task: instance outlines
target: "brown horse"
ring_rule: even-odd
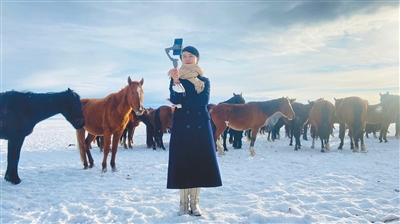
[[[326,100],[317,100],[314,104],[309,113],[309,117],[308,121],[311,126],[311,135],[313,139],[311,147],[313,150],[315,147],[315,141],[316,137],[319,137],[321,141],[321,152],[325,152],[324,148],[328,150],[330,149],[329,139],[330,135],[333,131],[334,123],[338,123],[337,118],[335,115],[335,106],[330,102]]]
[[[86,98],[81,100],[82,108],[85,118],[85,124],[84,128],[77,130],[77,136],[81,160],[83,161],[84,169],[88,169],[88,163],[85,154],[86,153],[90,164],[90,168],[94,166],[94,161],[89,149],[89,145],[96,136],[104,136],[104,155],[102,165],[102,172],[107,172],[107,158],[110,151],[111,139],[112,136],[112,154],[110,164],[112,168],[112,171],[116,171],[115,160],[119,140],[129,120],[129,115],[133,109],[136,115],[140,115],[144,112],[143,101],[143,91],[142,87],[144,82],[143,77],[140,82],[136,81],[132,81],[130,77],[128,77],[128,85],[118,92],[109,94],[107,97],[98,99],[90,99]],[[85,140],[85,131],[87,131],[88,135]]]
[[[172,122],[173,118],[174,108],[167,106],[163,105],[165,106],[161,106],[155,110],[150,111],[149,114],[149,120],[152,125],[153,125],[154,129],[152,137],[154,138],[153,144],[152,146],[154,150],[156,149],[156,145],[165,150],[162,137],[163,137],[163,134],[167,132],[172,126]]]
[[[139,126],[139,125],[141,121],[134,111],[132,109],[132,111],[129,115],[129,120],[121,136],[120,140],[120,144],[124,146],[125,149],[132,148],[133,138],[134,133],[137,126]]]
[[[383,138],[385,142],[388,142],[386,138],[387,133],[389,125],[392,123],[396,123],[396,130],[395,137],[399,139],[399,134],[400,124],[399,126],[400,121],[399,117],[400,101],[400,96],[398,95],[393,95],[388,93],[384,94],[380,94],[381,98],[381,104],[383,109],[382,109],[384,114],[384,118],[381,123],[381,127],[379,139],[381,143]]]
[[[219,104],[211,108],[210,113],[212,119],[216,127],[214,135],[215,142],[217,139],[226,128],[227,126],[238,131],[250,129],[252,130],[252,136],[249,150],[251,156],[255,156],[254,145],[258,131],[265,123],[268,118],[277,112],[281,112],[286,118],[292,119],[295,115],[288,98],[283,97],[281,98],[268,101],[250,102],[243,104]],[[221,148],[218,148],[218,155],[225,155]]]
[[[351,148],[354,152],[358,152],[359,148],[359,139],[361,142],[361,148],[363,152],[367,149],[365,148],[363,134],[365,127],[367,115],[367,102],[359,97],[353,96],[354,97],[349,97],[338,99],[335,98],[335,103],[336,115],[338,119],[339,123],[339,132],[340,144],[338,149],[342,149],[345,132],[346,123],[349,129],[349,136],[351,140]],[[352,143],[354,141],[355,147]]]

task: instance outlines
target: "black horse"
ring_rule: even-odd
[[[4,179],[14,184],[19,184],[21,180],[18,175],[18,164],[20,156],[20,153],[25,137],[32,133],[34,128],[37,123],[54,115],[60,113],[68,120],[75,129],[80,129],[84,127],[85,123],[85,119],[83,114],[80,100],[80,96],[68,88],[67,91],[56,93],[42,93],[22,92],[12,91],[0,93],[1,110],[0,111],[0,138],[8,140],[8,145],[7,168]]]
[[[229,128],[228,128],[222,133],[223,145],[224,151],[228,151],[226,144],[226,142],[228,131],[232,137],[232,141],[234,148],[238,149],[241,148],[242,144],[242,141],[243,131],[239,131]],[[233,97],[225,101],[218,103],[220,104],[224,103],[231,104],[245,104],[245,100],[242,96],[242,93],[238,94],[233,93]]]
[[[289,145],[292,146],[293,144],[293,137],[295,137],[295,146],[294,150],[296,150],[296,151],[301,148],[300,135],[302,134],[304,125],[307,123],[310,111],[315,102],[316,101],[311,101],[307,104],[303,104],[298,102],[293,102],[292,105],[293,110],[295,113],[295,118],[289,121],[290,131],[290,141]]]
[[[229,132],[230,134],[229,142],[233,144],[234,148],[240,149],[242,145],[242,141],[243,131],[238,131],[233,129],[227,128],[222,135],[223,139],[224,151],[228,151],[226,144],[227,133]],[[233,97],[223,102],[219,103],[219,104],[223,103],[238,104],[244,104],[245,102],[244,97],[243,99],[242,94],[237,94],[233,93]],[[207,109],[209,112],[212,107],[217,106],[214,104],[209,104],[207,105]],[[211,123],[213,134],[216,130],[215,124],[211,120]]]

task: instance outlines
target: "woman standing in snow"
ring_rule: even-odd
[[[180,208],[179,215],[189,214],[189,203],[190,205],[190,214],[197,216],[202,215],[198,205],[200,190],[201,187],[215,187],[222,186],[222,183],[216,157],[216,153],[211,126],[209,113],[206,107],[209,102],[210,94],[210,83],[208,78],[204,77],[204,71],[199,67],[198,62],[200,58],[199,52],[195,47],[187,46],[182,50],[181,57],[182,65],[180,69],[175,68],[170,70],[167,74],[171,77],[169,86],[170,94],[170,101],[175,105],[175,111],[173,117],[173,122],[169,147],[169,156],[167,189],[179,189],[180,193]]]

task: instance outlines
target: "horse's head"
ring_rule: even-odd
[[[245,99],[242,97],[242,93],[238,94],[233,93],[233,97],[232,97],[229,99],[221,103],[236,104],[243,104],[245,103]]]
[[[399,109],[400,99],[399,95],[395,95],[387,93],[388,94],[382,94],[381,97],[381,104],[384,109],[389,110],[394,110],[398,111]]]
[[[308,111],[310,111],[313,106],[314,106],[315,102],[320,101],[325,99],[322,97],[314,101],[312,101],[308,100]]]
[[[290,100],[288,97],[282,97],[282,99],[280,105],[280,109],[279,111],[286,117],[290,120],[292,120],[295,116],[295,114],[292,108]]]
[[[62,94],[65,94],[65,98],[63,101],[62,109],[61,113],[71,124],[75,129],[80,129],[84,127],[85,123],[85,118],[83,113],[81,104],[80,97],[77,93],[68,88],[68,90]]]
[[[337,117],[338,115],[338,111],[339,107],[343,101],[344,98],[340,98],[338,99],[334,98],[335,104],[334,103],[335,107],[335,113]]]
[[[242,96],[242,93],[238,94],[233,93],[234,104],[245,104],[245,100]]]
[[[144,92],[142,87],[144,82],[144,81],[143,77],[139,82],[137,81],[132,81],[129,75],[128,79],[128,83],[126,95],[128,100],[128,102],[132,109],[135,114],[139,116],[143,114],[144,110]]]
[[[380,102],[384,101],[389,95],[390,95],[388,91],[386,92],[388,93],[381,94],[379,91],[380,97]]]

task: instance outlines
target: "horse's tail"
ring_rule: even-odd
[[[329,119],[331,111],[329,109],[328,104],[324,104],[321,109],[321,117],[320,121],[318,125],[317,135],[322,139],[328,139],[331,132],[330,129]]]
[[[361,137],[363,133],[363,128],[362,119],[363,105],[360,103],[355,103],[353,107],[353,116],[354,122],[353,129],[353,137],[356,139],[361,138]]]

